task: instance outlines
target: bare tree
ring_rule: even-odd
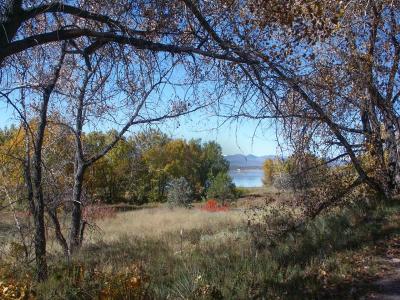
[[[159,106],[148,107],[147,103],[152,91],[157,88],[163,88],[171,78],[161,79],[170,74],[170,68],[183,58],[182,54],[189,54],[188,59],[194,59],[191,55],[213,58],[221,58],[235,61],[239,59],[225,52],[215,53],[209,51],[190,38],[191,32],[190,27],[182,27],[178,13],[183,5],[126,1],[125,5],[115,4],[108,1],[88,2],[78,2],[71,4],[10,0],[1,6],[0,53],[2,96],[15,110],[25,129],[26,135],[26,156],[24,160],[24,170],[28,199],[34,217],[35,233],[35,251],[38,281],[47,279],[46,244],[44,213],[46,208],[55,228],[56,236],[67,255],[80,245],[84,228],[82,221],[82,185],[85,171],[88,167],[108,153],[132,125],[160,121],[173,118],[198,108],[190,108],[188,104],[179,100],[169,103],[164,110]],[[58,220],[56,194],[48,195],[44,189],[43,170],[44,162],[42,153],[45,133],[50,114],[62,114],[65,104],[61,102],[74,94],[64,95],[61,86],[67,83],[65,75],[70,70],[62,65],[67,56],[77,58],[85,63],[79,66],[86,69],[84,79],[76,98],[71,98],[77,106],[74,125],[64,121],[75,137],[74,180],[71,198],[73,203],[71,228],[68,246]],[[108,80],[114,84],[119,84],[126,74],[129,84],[118,88],[129,95],[130,105],[124,106],[130,109],[129,117],[123,123],[111,143],[99,152],[88,156],[83,145],[83,128],[88,120],[88,113],[92,108],[98,123],[104,115],[103,110],[117,123],[120,116],[110,114],[108,99],[114,105],[120,101],[112,94],[104,98],[94,99],[101,101],[92,103],[93,96]],[[23,69],[28,71],[30,78],[25,82],[13,82],[14,69]],[[15,92],[24,89],[31,92],[28,98],[32,101],[28,105],[22,100],[17,106],[15,99]],[[133,71],[155,73],[141,79],[152,79],[148,82],[134,82],[129,73]],[[64,47],[58,64],[52,65],[47,59],[54,54],[57,45]],[[91,59],[99,53],[108,60],[97,69],[96,59]],[[121,69],[107,69],[107,65],[127,65],[127,72],[120,73]],[[129,64],[133,65],[142,60],[141,67],[148,63],[144,70],[129,68]],[[100,73],[98,82],[89,82],[96,72]],[[92,99],[87,97],[88,87],[92,88]],[[28,124],[31,119],[38,123],[33,128]],[[165,69],[166,60],[172,60],[173,64]],[[158,53],[177,54],[177,58],[168,55],[164,56]],[[64,78],[64,82],[57,87],[57,82]],[[41,101],[33,100],[40,95]],[[31,108],[31,115],[25,113]],[[157,10],[162,13],[154,14]]]
[[[185,99],[175,90],[170,96],[163,92],[168,86],[172,88],[175,84],[173,77],[175,68],[181,60],[173,57],[164,57],[150,53],[133,52],[111,59],[104,54],[97,54],[90,63],[90,70],[87,65],[88,58],[70,60],[73,67],[69,66],[70,71],[65,81],[77,84],[66,84],[62,90],[58,91],[68,104],[63,120],[60,125],[66,127],[71,133],[75,142],[74,166],[72,196],[72,212],[68,251],[72,254],[82,243],[86,222],[82,219],[82,210],[83,202],[82,198],[84,178],[86,170],[110,151],[122,139],[124,135],[131,127],[162,122],[169,119],[173,119],[206,106],[210,100]],[[87,144],[83,128],[91,128],[100,122],[106,122],[116,130],[113,139],[102,148],[93,151]],[[195,93],[191,93],[191,97],[195,97]],[[63,238],[60,243],[64,245]],[[114,114],[118,115],[117,119]]]
[[[20,130],[24,132],[25,145],[24,156],[17,158],[21,163],[26,190],[26,197],[33,217],[34,225],[34,240],[37,276],[38,281],[44,281],[47,277],[46,244],[45,221],[44,217],[45,211],[45,199],[43,183],[43,149],[45,138],[45,133],[48,120],[48,114],[50,103],[50,98],[56,86],[61,74],[66,53],[64,46],[61,51],[57,51],[50,56],[37,56],[37,62],[46,59],[51,61],[52,66],[49,71],[45,65],[36,65],[30,71],[35,72],[35,76],[28,76],[24,70],[24,76],[29,77],[23,87],[19,85],[5,89],[3,95],[15,110],[22,125]],[[31,92],[29,104],[35,116],[34,120],[29,120],[26,99],[27,85]],[[12,97],[16,94],[21,96],[15,99]]]
[[[59,61],[49,82],[43,87],[43,96],[39,110],[39,118],[37,128],[34,139],[34,151],[32,165],[32,179],[33,189],[34,209],[33,213],[35,226],[35,254],[37,269],[37,275],[39,282],[47,279],[46,245],[44,217],[45,206],[43,193],[42,178],[42,150],[46,125],[47,123],[47,112],[51,94],[55,87],[59,78],[65,55],[65,50],[63,50]]]
[[[14,0],[8,0],[1,6],[0,29],[0,65],[8,57],[35,47],[56,42],[69,41],[87,41],[83,54],[90,55],[107,43],[133,46],[137,49],[146,49],[154,51],[162,51],[177,54],[197,54],[214,58],[239,60],[223,52],[216,53],[203,49],[198,43],[191,44],[191,28],[181,23],[183,19],[181,14],[182,4],[178,2],[164,2],[133,1],[127,0],[116,3],[104,0],[95,2],[89,1],[74,1],[70,3]]]
[[[213,5],[206,1],[194,2],[190,0],[183,0],[197,20],[198,36],[202,37],[213,51],[223,50],[233,53],[252,64],[236,64],[227,75],[226,83],[233,85],[243,96],[236,104],[231,102],[231,110],[220,114],[229,117],[244,117],[260,120],[280,120],[278,127],[297,150],[312,151],[327,158],[331,163],[333,156],[341,160],[345,155],[357,173],[353,186],[364,183],[389,198],[398,193],[399,186],[398,147],[398,105],[399,48],[398,41],[399,25],[396,17],[399,7],[398,1],[359,1],[341,2],[323,1],[313,4],[303,1],[286,2],[282,1],[260,1],[230,2],[225,5]],[[367,155],[373,160],[373,168],[364,163]]]

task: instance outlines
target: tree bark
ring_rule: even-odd
[[[56,208],[49,208],[48,210],[48,214],[50,217],[54,225],[55,230],[56,238],[63,250],[64,254],[69,261],[70,253],[68,245],[68,244],[62,233],[61,228],[61,226],[58,219],[57,212]]]
[[[48,275],[47,272],[46,249],[46,240],[44,218],[44,202],[42,186],[42,149],[45,130],[47,122],[47,110],[51,92],[50,88],[46,88],[44,94],[40,112],[40,117],[38,127],[35,138],[35,149],[33,157],[33,197],[35,205],[34,216],[35,232],[34,236],[35,246],[35,251],[37,274],[37,280],[40,282],[46,280]]]
[[[35,134],[33,160],[32,163],[33,166],[32,171],[32,183],[34,210],[34,219],[35,231],[34,235],[35,251],[36,265],[37,279],[39,282],[47,280],[48,275],[46,253],[46,237],[44,215],[44,210],[45,206],[42,185],[42,152],[46,126],[47,126],[47,115],[50,98],[60,75],[61,70],[65,55],[65,49],[63,48],[59,63],[55,68],[54,74],[52,80],[44,88],[43,93],[43,97],[40,109],[40,113],[38,122],[38,126]]]
[[[81,200],[84,174],[86,167],[80,162],[76,159],[75,161],[74,174],[73,199],[72,197],[73,205],[71,219],[71,226],[69,240],[69,245],[70,253],[72,254],[81,247],[81,239],[80,235],[82,223],[82,205]]]

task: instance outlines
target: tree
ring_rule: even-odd
[[[3,72],[1,78],[2,84],[1,95],[17,112],[26,131],[27,147],[24,171],[28,198],[35,220],[36,235],[35,239],[38,280],[42,281],[47,278],[45,253],[46,243],[44,232],[44,216],[45,206],[43,185],[42,147],[50,109],[55,109],[60,115],[59,124],[69,128],[74,135],[76,144],[73,175],[71,230],[69,237],[68,253],[79,247],[83,230],[81,209],[82,199],[82,187],[85,170],[111,150],[121,139],[124,134],[132,125],[160,121],[166,118],[174,118],[190,110],[186,102],[178,97],[156,116],[146,104],[147,119],[141,108],[155,86],[167,83],[157,81],[170,74],[171,69],[181,59],[155,54],[159,52],[177,54],[196,54],[214,57],[212,53],[185,44],[185,38],[180,40],[180,35],[162,33],[161,28],[168,24],[172,32],[181,31],[177,27],[179,23],[169,22],[171,15],[164,13],[157,17],[156,27],[148,30],[138,30],[133,24],[137,24],[136,17],[146,20],[143,27],[152,27],[154,16],[145,16],[161,4],[151,3],[149,8],[146,2],[133,4],[126,0],[124,5],[107,2],[92,4],[74,2],[69,4],[59,3],[33,3],[16,0],[10,0],[1,6],[0,64]],[[89,114],[85,115],[88,87],[92,91],[102,87],[107,80],[116,80],[118,89],[135,98],[133,112],[111,141],[97,153],[87,157],[82,146],[82,131]],[[36,106],[31,107],[21,100],[16,99],[17,91],[32,92],[29,99],[35,94],[42,93],[42,101]],[[32,134],[28,119],[30,107],[38,119],[37,131]],[[102,102],[93,110],[88,110],[96,116],[104,116],[104,109],[109,112],[109,107]],[[46,58],[52,57],[59,53],[53,49],[57,46],[62,47],[60,63],[51,65]],[[72,104],[75,100],[74,118],[67,118],[64,109],[69,107],[62,102]],[[123,61],[128,80],[121,82],[119,70],[112,67],[120,67]],[[147,75],[146,80],[134,82],[136,74]],[[15,73],[19,75],[20,82],[7,82]],[[175,11],[176,7],[167,5],[159,8]],[[49,211],[52,220],[57,224],[57,217]],[[160,40],[170,40],[171,44],[163,44]],[[64,85],[57,85],[59,79],[63,81]],[[225,57],[225,54],[216,54],[216,57]],[[135,46],[125,49],[123,45]],[[135,71],[134,66],[143,69]],[[69,122],[75,120],[73,127]],[[100,81],[92,81],[101,77]],[[79,23],[81,28],[75,27]]]
[[[212,177],[209,188],[207,190],[207,197],[210,198],[215,198],[223,201],[224,202],[227,200],[231,200],[235,199],[235,186],[231,178],[228,173],[224,172],[220,172],[222,173],[218,173],[213,179]]]
[[[47,115],[51,93],[52,93],[58,81],[65,56],[65,49],[63,49],[60,54],[60,58],[49,81],[42,86],[42,99],[39,110],[39,116],[37,128],[33,138],[33,146],[32,165],[27,167],[32,168],[31,172],[27,171],[25,175],[29,184],[29,188],[33,189],[28,193],[33,198],[29,199],[31,205],[31,209],[34,217],[35,231],[34,239],[35,245],[35,255],[37,271],[37,277],[38,281],[43,281],[47,279],[46,239],[45,232],[44,214],[45,210],[45,204],[43,192],[42,177],[42,151],[46,126],[47,124]]]
[[[202,149],[202,155],[201,157],[202,165],[200,173],[201,182],[203,186],[207,186],[208,182],[207,182],[210,178],[214,178],[220,173],[227,173],[229,170],[229,163],[224,157],[222,153],[222,149],[220,145],[216,142],[211,141],[203,144]]]
[[[39,47],[69,41],[75,45],[79,45],[81,41],[86,41],[84,49],[78,50],[86,56],[93,54],[107,44],[128,45],[137,49],[178,54],[197,54],[213,58],[231,59],[237,61],[237,57],[231,57],[225,53],[214,53],[193,43],[188,45],[186,30],[189,34],[195,34],[186,28],[187,23],[180,13],[183,7],[182,3],[178,2],[173,3],[153,1],[133,1],[126,0],[116,3],[102,0],[95,3],[74,1],[66,3],[58,2],[43,3],[39,0],[38,3],[20,0],[7,0],[0,8],[0,26],[1,30],[0,41],[0,66],[8,58],[19,53]],[[168,40],[172,43],[162,43]],[[77,28],[75,24],[81,24]]]
[[[399,189],[398,144],[396,140],[399,130],[397,105],[399,92],[398,80],[399,70],[398,12],[399,6],[398,1],[363,1],[349,2],[321,1],[317,3],[306,1],[257,1],[233,2],[226,6],[214,6],[206,1],[194,2],[190,0],[183,0],[197,20],[200,35],[211,37],[210,47],[233,53],[245,60],[246,64],[227,64],[226,79],[240,93],[247,96],[230,105],[230,111],[219,114],[233,118],[244,117],[261,120],[281,120],[277,126],[288,143],[297,153],[310,151],[330,162],[345,158],[353,165],[356,176],[346,190],[350,190],[363,183],[390,199]],[[372,171],[364,167],[360,159],[364,153],[370,153],[376,165]]]
[[[136,179],[131,174],[132,170],[138,167],[139,162],[134,161],[133,155],[134,151],[133,144],[126,139],[122,139],[108,154],[88,168],[84,181],[84,185],[92,200],[96,199],[105,203],[115,203],[127,201],[126,197],[130,189],[131,181]],[[114,136],[109,133],[96,133],[96,137],[93,137],[93,134],[88,134],[85,140],[89,139],[89,135],[93,142],[85,141],[89,146],[93,143],[98,144],[102,137],[109,139]],[[105,147],[103,142],[101,147]]]
[[[267,186],[271,186],[273,184],[274,180],[274,176],[276,171],[274,167],[275,163],[274,160],[270,159],[268,159],[264,161],[263,166],[264,177],[263,178],[263,184]]]

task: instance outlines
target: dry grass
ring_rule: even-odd
[[[256,197],[240,200],[235,208],[227,212],[208,213],[197,208],[189,209],[171,209],[162,207],[117,213],[114,217],[98,220],[97,224],[101,229],[93,240],[85,240],[82,250],[68,263],[63,257],[49,250],[49,265],[51,277],[48,282],[37,286],[31,282],[33,290],[43,299],[94,299],[107,295],[106,299],[222,299],[329,299],[348,299],[351,294],[355,299],[369,288],[365,284],[376,272],[379,265],[373,254],[378,239],[384,242],[386,237],[399,236],[399,223],[391,218],[399,215],[400,206],[365,209],[365,207],[353,207],[321,216],[310,222],[301,230],[281,239],[265,249],[257,248],[246,224],[247,216],[244,212],[246,207],[261,204],[266,197]],[[23,282],[28,274],[32,279],[33,273],[23,265],[3,261],[3,279],[0,263],[0,282]],[[266,221],[275,223],[274,219],[280,220],[279,200],[270,204],[275,212]],[[281,198],[283,202],[291,199]],[[50,241],[48,248],[53,249]],[[387,228],[388,223],[393,227]]]
[[[102,232],[103,241],[110,241],[117,240],[125,236],[134,236],[146,238],[158,238],[168,234],[178,233],[182,230],[187,231],[198,229],[217,229],[230,228],[241,224],[245,221],[246,217],[241,211],[215,212],[212,213],[203,211],[197,208],[191,209],[177,208],[173,209],[165,208],[156,208],[152,209],[146,209],[120,213],[114,218],[106,219],[96,222]]]
[[[175,247],[180,238],[180,232],[183,231],[185,235],[190,232],[199,231],[208,235],[212,235],[221,233],[245,224],[246,216],[243,212],[244,207],[224,212],[207,212],[200,209],[200,204],[191,209],[179,208],[171,209],[163,205],[153,208],[145,208],[131,211],[115,213],[111,215],[112,216],[90,221],[92,226],[86,230],[85,244],[89,243],[106,242],[114,242],[126,238],[138,238],[160,240],[166,240]],[[20,243],[20,238],[10,213],[3,213],[0,223],[0,258],[7,258],[10,244],[13,242]],[[61,253],[62,250],[55,238],[55,235],[51,225],[47,231],[47,251],[51,254]],[[62,224],[64,236],[68,235],[68,221],[64,220]]]

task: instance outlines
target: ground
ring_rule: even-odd
[[[379,279],[371,283],[376,289],[376,291],[370,293],[364,298],[367,300],[377,299],[388,300],[396,300],[400,299],[400,239],[392,239],[388,241],[388,245],[386,253],[383,253],[382,260],[382,265],[386,266],[386,270],[380,274]]]
[[[12,250],[18,250],[18,235],[10,233],[13,218],[7,219],[3,213],[0,229],[3,241],[0,271],[0,295],[6,289],[2,296],[21,293],[40,296],[44,299],[240,299],[392,299],[398,295],[400,246],[400,207],[399,203],[381,204],[368,208],[349,204],[347,208],[335,209],[311,221],[300,230],[272,243],[266,239],[262,245],[255,243],[250,220],[254,212],[261,213],[268,207],[274,213],[269,215],[267,222],[275,223],[282,220],[283,212],[278,202],[285,203],[288,199],[283,195],[258,190],[251,192],[231,205],[229,211],[209,212],[202,209],[203,203],[198,203],[192,209],[178,208],[171,209],[162,205],[136,210],[121,212],[107,209],[94,213],[98,218],[88,230],[82,251],[69,263],[63,258],[49,228],[49,242],[48,246],[51,277],[47,283],[36,287],[32,280],[32,271]],[[266,232],[261,231],[262,238]]]

